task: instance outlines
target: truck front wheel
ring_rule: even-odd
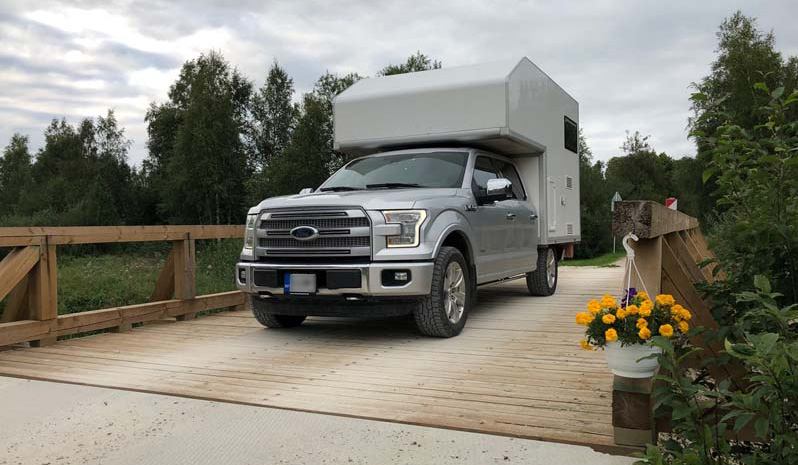
[[[415,322],[420,332],[424,335],[438,337],[452,337],[458,335],[464,327],[471,304],[474,290],[471,285],[470,269],[462,253],[454,247],[442,247],[434,263],[431,293],[420,300],[414,312]]]
[[[289,328],[299,326],[307,317],[303,315],[285,315],[274,312],[279,312],[279,306],[271,302],[266,302],[254,297],[250,297],[250,301],[254,316],[259,323],[268,328]]]
[[[534,296],[549,296],[554,294],[556,290],[558,278],[558,268],[557,251],[552,247],[538,248],[537,267],[535,271],[526,274],[526,281],[529,293]]]

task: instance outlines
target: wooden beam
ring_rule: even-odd
[[[38,262],[30,275],[28,292],[30,313],[31,319],[42,321],[53,320],[58,317],[57,288],[57,266],[56,245],[49,245],[45,236],[39,249],[40,254]],[[54,344],[56,340],[55,335],[37,340],[31,341],[33,346],[40,347]]]
[[[12,322],[15,321],[28,318],[28,290],[29,280],[27,275],[22,278],[22,279],[10,293],[4,310],[0,319],[0,323]]]
[[[615,203],[615,209],[613,215],[613,233],[620,238],[631,232],[642,239],[647,238],[652,238],[673,232],[690,229],[698,227],[698,220],[681,212],[673,210],[653,201],[623,201]]]
[[[103,226],[81,227],[10,227],[0,228],[0,247],[9,246],[24,246],[37,244],[41,236],[49,236],[49,243],[53,245],[122,242],[136,242],[178,240],[182,239],[189,233],[194,240],[203,239],[238,238],[243,237],[244,225],[185,225],[183,226]]]
[[[17,248],[12,250],[0,263],[0,300],[6,297],[17,285],[34,267],[38,262],[40,258],[40,250],[38,246],[30,246],[23,248]]]
[[[196,267],[195,242],[188,233],[185,240],[175,242],[173,249],[174,255],[174,294],[176,299],[192,299],[196,294]],[[193,319],[197,313],[186,313],[178,317],[178,320]]]
[[[675,253],[668,243],[664,241],[662,249],[662,256],[663,276],[667,278],[669,292],[680,296],[683,305],[691,311],[693,318],[690,322],[692,326],[702,326],[713,331],[719,327],[710,310],[690,280],[690,275],[684,270]],[[739,364],[733,361],[723,365],[712,365],[708,367],[717,379],[731,379],[735,387],[739,389],[747,385],[746,372]],[[725,351],[722,342],[716,340],[707,342],[702,335],[690,340],[697,347],[701,347],[713,357],[717,357]]]
[[[167,256],[163,266],[160,272],[153,291],[149,300],[152,302],[173,299],[175,288],[175,248],[173,247]]]
[[[60,315],[57,319],[45,321],[27,320],[0,324],[0,346],[35,340],[40,340],[60,336],[116,327],[126,323],[134,323],[179,316],[188,313],[195,313],[202,311],[243,305],[245,301],[243,293],[239,291],[227,292],[200,296],[185,300],[176,299],[119,307]]]
[[[641,239],[638,241],[629,241],[635,252],[635,263],[642,279],[632,270],[630,287],[636,288],[639,292],[645,290],[652,297],[660,293],[660,288],[662,268],[662,236],[649,239]]]

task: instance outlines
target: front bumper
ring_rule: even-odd
[[[238,262],[236,273],[236,282],[238,289],[244,292],[253,294],[282,295],[286,294],[284,286],[264,286],[255,284],[255,273],[259,271],[276,271],[281,283],[286,273],[315,273],[320,275],[330,270],[343,270],[356,271],[360,273],[360,287],[348,287],[333,289],[321,286],[317,289],[316,296],[344,296],[389,297],[419,296],[430,294],[433,270],[433,262],[377,262],[350,264],[301,264],[250,262]],[[407,283],[400,285],[386,285],[383,281],[383,271],[390,273],[394,271],[409,271],[409,279]],[[241,280],[243,273],[245,281]]]

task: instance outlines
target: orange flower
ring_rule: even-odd
[[[591,315],[585,312],[580,312],[576,314],[576,316],[575,320],[577,324],[585,326],[589,325],[591,321],[592,323],[593,318]]]
[[[643,326],[645,327],[640,328],[638,334],[641,339],[646,340],[650,338],[651,336],[651,331],[647,328],[649,327]]]
[[[669,338],[673,336],[674,331],[672,326],[668,324],[664,324],[659,327],[659,334],[665,337]]]
[[[626,307],[627,314],[634,315],[638,314],[639,310],[639,308],[635,305],[630,305]]]
[[[617,334],[616,330],[612,328],[611,328],[605,331],[605,338],[607,342],[611,342],[616,341],[618,337]]]
[[[685,321],[680,321],[677,325],[678,328],[680,332],[685,333],[687,333],[689,330],[689,324]]]
[[[636,323],[636,326],[639,330],[648,326],[648,321],[643,318],[639,318]]]
[[[591,351],[593,350],[588,341],[583,339],[583,340],[580,341],[580,344],[582,348],[583,349]]]
[[[614,315],[610,314],[605,314],[602,318],[602,322],[606,324],[611,324],[615,322],[616,318]]]

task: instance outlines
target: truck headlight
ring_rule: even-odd
[[[255,237],[255,230],[257,219],[258,214],[247,215],[246,226],[245,224],[244,249],[251,249],[254,247]]]
[[[400,235],[392,236],[386,236],[387,247],[391,248],[408,247],[417,247],[420,242],[420,227],[426,218],[427,214],[425,210],[390,210],[382,212],[387,224],[398,224],[402,227]]]

